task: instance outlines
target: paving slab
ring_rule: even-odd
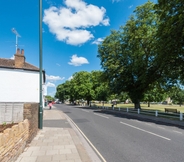
[[[79,138],[79,132],[77,132],[68,120],[68,119],[65,114],[61,111],[53,108],[52,110],[46,109],[44,110],[43,121],[43,129],[39,130],[39,131],[36,136],[31,142],[25,149],[15,162],[101,162],[101,160],[94,160],[86,150],[86,148],[84,145],[83,138],[81,142],[81,134]]]

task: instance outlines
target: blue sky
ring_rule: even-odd
[[[112,29],[118,30],[121,25],[124,25],[137,6],[144,4],[148,0],[72,0],[42,0],[43,6],[43,69],[45,69],[47,76],[47,80],[46,82],[48,95],[54,96],[57,85],[63,83],[70,78],[75,72],[84,71],[101,70],[100,61],[98,57],[97,59],[98,49],[97,44],[101,42],[105,37],[109,35]],[[26,61],[38,67],[39,67],[39,0],[0,0],[0,58],[12,58],[15,53],[15,44],[16,40],[15,34],[10,30],[14,27],[21,37],[18,38],[18,46],[20,49],[24,49],[25,53]]]

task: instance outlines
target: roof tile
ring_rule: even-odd
[[[0,68],[15,68],[15,60],[13,59],[8,59],[0,58]],[[20,69],[30,70],[39,71],[39,67],[38,69],[37,67],[26,62],[24,63],[24,67]]]

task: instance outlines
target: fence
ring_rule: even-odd
[[[17,123],[21,121],[23,121],[23,109],[24,103],[9,103],[1,102],[0,105],[0,124],[7,123],[13,123],[11,122]]]
[[[155,110],[147,110],[137,109],[129,108],[113,107],[115,106],[109,107],[98,106],[92,105],[95,107],[103,109],[118,111],[130,113],[142,114],[149,115],[157,117],[163,117],[175,119],[180,120],[182,121],[184,118],[184,117],[183,113],[179,112],[181,113],[167,113],[161,112],[157,110],[153,111]]]

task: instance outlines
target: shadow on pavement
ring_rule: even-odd
[[[67,120],[43,120],[43,125],[44,127],[59,128],[71,128],[71,127]]]

